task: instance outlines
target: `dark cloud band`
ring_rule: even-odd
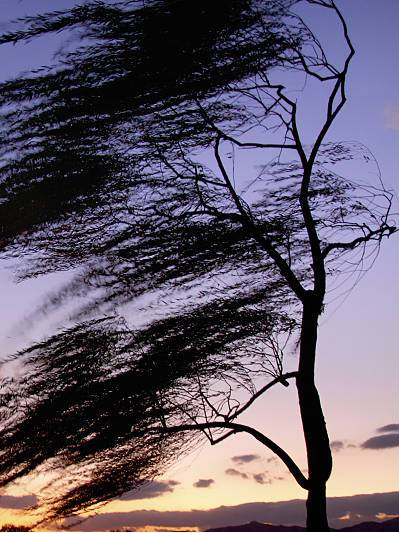
[[[267,522],[277,524],[296,525],[303,526],[305,522],[305,500],[292,500],[290,501],[263,503],[265,502],[243,504],[235,506],[223,506],[207,510],[178,511],[166,512],[148,510],[125,512],[127,513],[106,513],[96,515],[73,528],[82,531],[101,531],[125,527],[142,527],[147,525],[171,527],[183,527],[194,526],[204,529],[243,524],[250,521]],[[376,520],[377,515],[397,515],[399,507],[399,492],[328,498],[328,508],[331,527],[340,528],[363,521]],[[354,517],[343,521],[342,516]]]
[[[376,450],[397,447],[399,447],[399,433],[390,433],[370,438],[361,444],[362,449],[372,449]]]
[[[164,495],[165,493],[169,493],[173,492],[175,487],[180,483],[171,479],[166,481],[152,481],[145,484],[141,487],[132,491],[126,493],[122,495],[119,499],[125,501],[146,499],[151,498],[155,498]]]
[[[399,432],[399,424],[393,423],[395,424],[389,424],[384,426],[377,429],[377,432],[383,433],[388,432]]]
[[[25,509],[32,506],[37,504],[37,500],[36,496],[32,495],[18,496],[6,495],[2,495],[4,496],[0,496],[0,508],[15,509]]]

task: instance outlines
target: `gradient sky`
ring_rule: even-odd
[[[397,491],[399,487],[399,437],[391,437],[392,448],[365,449],[360,445],[371,437],[385,434],[376,432],[377,428],[399,422],[398,401],[399,349],[398,307],[399,297],[398,271],[399,257],[398,237],[384,243],[376,264],[346,299],[331,303],[321,321],[317,371],[317,378],[331,440],[338,441],[334,455],[334,471],[328,486],[328,496],[346,496]],[[398,172],[399,126],[399,75],[397,67],[397,35],[399,20],[399,0],[342,0],[337,2],[347,21],[356,52],[348,78],[348,102],[330,133],[329,140],[357,140],[369,147],[378,161],[385,185],[399,190]],[[289,476],[284,466],[274,459],[271,453],[249,437],[237,436],[215,447],[205,446],[175,465],[163,478],[163,485],[154,485],[129,499],[112,503],[101,512],[126,512],[141,509],[152,509],[160,511],[182,511],[235,505],[250,502],[272,502],[306,497],[304,493]],[[12,283],[11,272],[4,267],[0,272],[2,303],[0,310],[0,335],[3,355],[46,333],[49,327],[47,322],[24,334],[16,326],[48,290],[56,286],[64,276],[56,275],[17,285]],[[306,466],[295,389],[291,386],[288,390],[282,387],[272,391],[247,413],[243,421],[254,425],[288,450],[302,467]],[[23,46],[0,48],[1,76],[5,78],[28,68],[47,63],[50,52],[59,45],[56,36]],[[73,0],[1,0],[0,29],[4,29],[6,22],[14,17],[51,8],[69,7],[77,2]],[[333,53],[341,52],[341,38],[334,25],[329,23],[315,10],[312,14],[312,23],[318,35],[327,40]],[[313,93],[305,102],[302,116],[304,137],[310,138],[317,124],[318,99]],[[19,518],[8,509],[19,504],[0,498],[0,523]],[[232,458],[244,455],[254,455],[245,462]],[[26,489],[20,488],[11,494],[26,494]],[[202,487],[193,486],[199,480],[209,480],[201,483]],[[293,356],[288,366],[296,364]],[[233,474],[232,468],[244,475]],[[399,515],[399,497],[396,510]]]

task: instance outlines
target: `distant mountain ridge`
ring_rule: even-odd
[[[376,532],[388,532],[386,531],[395,532],[399,532],[399,517],[387,520],[381,522],[369,521],[364,522],[340,529],[335,531],[353,531]]]
[[[273,532],[306,531],[305,527],[295,526],[288,526],[263,523],[255,521],[250,522],[242,525],[221,527],[207,530],[209,532],[232,532],[236,531],[249,532]]]
[[[242,525],[221,527],[207,530],[209,532],[287,532],[306,531],[305,527],[297,526],[290,526],[270,524],[253,521]],[[338,529],[330,529],[330,531],[343,531],[366,532],[399,532],[399,517],[379,522],[371,521],[362,522],[354,525]]]

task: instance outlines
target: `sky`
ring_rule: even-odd
[[[384,242],[377,262],[346,299],[331,302],[322,318],[319,336],[317,379],[330,437],[333,442],[334,470],[328,485],[331,512],[336,524],[345,525],[353,520],[399,514],[399,417],[398,407],[399,337],[398,319],[399,285],[397,281],[397,267],[399,263],[398,238]],[[100,517],[86,521],[82,527],[95,530],[126,526],[158,525],[207,527],[255,520],[298,523],[304,518],[303,502],[280,503],[305,498],[305,494],[290,477],[285,468],[269,451],[248,436],[236,436],[215,447],[204,446],[172,467],[163,478],[126,497],[103,508]],[[397,27],[399,19],[399,2],[395,0],[339,0],[338,4],[347,22],[356,51],[348,79],[348,102],[329,135],[329,140],[356,140],[368,146],[378,162],[385,185],[399,191],[397,152],[399,145],[399,75],[397,66]],[[57,286],[64,277],[60,274],[15,285],[10,271],[5,264],[0,273],[2,301],[0,308],[0,332],[2,356],[47,333],[50,324],[41,324],[24,335],[17,326],[21,320],[49,290]],[[305,468],[305,456],[295,389],[274,389],[245,415],[243,422],[252,424],[288,450],[301,467]],[[50,51],[58,46],[57,36],[23,46],[0,48],[3,79],[48,61]],[[1,0],[0,30],[14,17],[55,7],[71,7],[75,0]],[[0,498],[0,522],[24,521],[27,515],[19,510],[36,499],[32,491],[19,486]],[[315,10],[309,19],[318,35],[327,41],[333,54],[341,51],[341,34]],[[310,138],[317,125],[318,97],[310,92],[302,111],[303,135]],[[367,499],[359,500],[356,495],[368,495]]]

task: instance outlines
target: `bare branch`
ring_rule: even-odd
[[[352,250],[359,246],[359,245],[364,244],[369,241],[376,238],[379,242],[384,236],[390,237],[389,236],[397,232],[398,232],[398,228],[394,226],[383,225],[379,228],[375,230],[370,230],[365,236],[359,237],[349,242],[333,243],[328,244],[324,249],[322,254],[325,259],[331,251],[337,249],[348,250]]]
[[[218,422],[216,421],[203,424],[183,424],[172,427],[156,427],[150,428],[150,432],[170,434],[188,431],[203,431],[204,429],[217,428],[223,428],[231,430],[229,436],[241,432],[248,433],[276,454],[281,459],[300,486],[305,489],[309,488],[308,481],[294,461],[288,454],[288,453],[273,441],[257,430],[249,426],[230,422]]]
[[[260,389],[240,408],[235,411],[233,415],[229,417],[229,420],[233,420],[239,416],[253,404],[256,400],[258,398],[275,385],[280,383],[285,386],[289,386],[287,380],[292,378],[296,378],[298,374],[297,372],[289,372],[291,373],[286,373],[276,378],[272,381],[268,383]]]
[[[249,142],[245,142],[241,141],[222,131],[212,120],[209,115],[199,101],[196,101],[201,114],[205,121],[217,135],[220,138],[230,142],[242,148],[253,148],[276,149],[295,149],[298,147],[294,144],[278,143],[269,143]]]
[[[298,298],[303,302],[307,293],[293,272],[284,259],[273,245],[270,240],[261,233],[257,227],[250,213],[243,207],[242,202],[230,180],[221,158],[219,150],[221,136],[218,136],[215,144],[214,151],[215,157],[228,189],[237,208],[242,217],[244,227],[248,228],[254,238],[266,251],[276,264],[282,275],[287,281],[290,287]]]

